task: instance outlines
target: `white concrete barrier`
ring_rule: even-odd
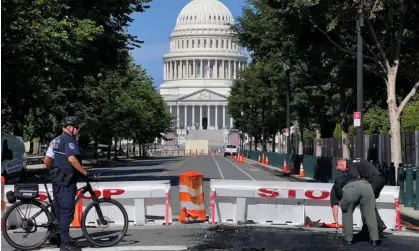
[[[279,224],[304,225],[306,215],[313,221],[318,221],[328,223],[334,222],[330,203],[330,191],[333,185],[330,183],[311,183],[280,181],[254,181],[224,180],[212,179],[210,183],[211,190],[210,199],[211,197],[210,210],[211,214],[210,223],[247,223],[252,222],[260,224]],[[395,229],[397,225],[395,199],[398,199],[398,187],[391,187],[387,186],[382,190],[380,198],[377,199],[377,208],[383,220],[389,229]],[[354,213],[354,228],[362,227],[362,217],[358,206]],[[342,222],[341,215],[341,211],[339,214],[339,222]]]
[[[172,211],[169,199],[170,189],[170,180],[164,180],[162,181],[141,181],[119,182],[107,182],[91,183],[94,191],[99,198],[105,197],[114,199],[122,204],[127,212],[130,225],[161,224],[168,224],[172,223]],[[116,221],[114,224],[122,224],[123,220],[122,215],[114,214],[109,214],[109,209],[113,210],[116,206],[103,204],[101,207],[105,216],[114,217],[118,217],[118,219],[110,219]],[[48,201],[45,189],[44,184],[39,184],[39,199],[43,201]],[[97,217],[95,212],[92,208],[87,217],[88,224],[95,224]],[[89,193],[86,193],[82,200],[83,207],[83,211],[92,201]],[[17,217],[15,222],[13,217],[9,217],[7,225],[15,225],[21,217]],[[37,222],[46,221],[46,216],[43,214],[36,218]],[[6,185],[5,192],[14,190],[14,185]],[[50,195],[53,197],[52,188],[52,184],[47,184]],[[87,183],[78,183],[77,186],[79,188],[83,187]],[[32,212],[27,215],[32,216],[36,213],[32,207]],[[10,207],[10,203],[7,203],[6,207]],[[26,208],[22,209],[24,213]]]

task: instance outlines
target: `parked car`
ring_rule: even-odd
[[[11,135],[2,135],[1,138],[2,143],[1,152],[1,175],[5,177],[7,183],[12,183],[19,182],[23,181],[26,177],[26,155],[24,141],[22,137]]]
[[[238,150],[237,146],[235,145],[229,144],[224,147],[224,157],[227,157],[225,156],[230,155],[237,156]]]

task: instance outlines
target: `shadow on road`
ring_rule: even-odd
[[[159,172],[161,173],[167,170],[165,169],[160,168],[144,169],[130,169],[126,170],[122,169],[115,170],[114,168],[109,168],[111,169],[94,169],[89,171],[89,174],[93,174],[98,175],[100,174],[100,178],[102,178],[108,176],[113,176],[112,178],[116,178],[114,176],[124,176],[124,178],[128,178],[125,176],[130,176],[134,175],[139,174],[139,175],[149,173],[154,173]]]
[[[149,176],[133,175],[129,175],[131,176],[127,176],[115,177],[116,176],[109,177],[103,176],[105,177],[100,176],[99,180],[99,184],[101,182],[109,182],[128,181],[155,181],[170,180],[171,186],[178,186],[179,184],[179,176],[168,176],[164,175],[160,176]],[[210,181],[210,178],[203,178],[203,181]]]

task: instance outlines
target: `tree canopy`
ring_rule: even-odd
[[[271,98],[285,110],[284,97],[288,91],[291,96],[291,104],[292,120],[298,123],[301,133],[305,127],[311,129],[320,127],[321,137],[332,137],[336,124],[340,122],[343,138],[348,137],[353,114],[356,110],[356,59],[357,37],[356,23],[358,14],[362,13],[365,21],[361,31],[364,42],[363,70],[364,90],[364,112],[363,124],[367,133],[376,132],[391,132],[392,162],[401,163],[400,130],[401,116],[410,99],[414,96],[419,86],[419,52],[416,47],[419,42],[419,31],[416,26],[419,19],[419,5],[413,1],[383,1],[379,0],[347,1],[335,1],[331,3],[325,0],[247,0],[241,16],[237,18],[237,22],[233,27],[239,43],[250,51],[255,66],[260,62],[274,67],[269,83],[262,91],[271,92]],[[250,88],[246,93],[232,92],[231,100],[244,100],[245,96],[252,96]],[[258,82],[254,76],[241,75],[241,79],[236,81],[235,85],[245,82]],[[237,103],[231,102],[231,110],[235,111]],[[277,130],[282,130],[284,124],[277,123]],[[416,113],[410,105],[407,113]],[[273,86],[278,88],[278,92],[272,93]],[[387,122],[378,124],[377,118]],[[240,121],[236,113],[232,117]],[[383,117],[383,111],[389,114]],[[264,98],[255,96],[260,101]],[[287,73],[289,78],[282,77]]]
[[[141,47],[142,41],[126,32],[132,20],[131,13],[146,11],[151,0],[123,1],[68,1],[46,0],[37,1],[5,0],[2,4],[2,128],[6,133],[24,136],[27,141],[36,138],[47,140],[52,138],[61,118],[67,115],[76,115],[82,122],[83,133],[92,139],[108,141],[115,137],[122,137],[144,143],[153,140],[170,127],[169,111],[158,92],[152,87],[153,81],[141,67],[135,64],[129,54],[130,49]]]

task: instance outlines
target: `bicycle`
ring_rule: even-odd
[[[59,230],[57,216],[53,206],[58,203],[57,199],[52,200],[47,185],[47,177],[43,181],[48,202],[41,200],[39,194],[39,188],[38,184],[16,184],[14,191],[8,191],[6,195],[8,201],[11,205],[6,211],[2,219],[2,234],[7,243],[11,246],[19,250],[32,250],[40,247],[55,234]],[[92,246],[101,247],[109,247],[115,245],[122,240],[128,229],[128,215],[122,204],[115,200],[110,198],[98,198],[87,178],[86,185],[79,189],[77,189],[75,205],[83,198],[83,195],[89,192],[92,200],[87,206],[82,215],[81,228],[83,235]],[[114,240],[107,238],[109,240],[104,242],[94,240],[95,234],[88,234],[87,229],[92,227],[87,224],[89,210],[95,209],[99,219],[95,220],[99,228],[109,228],[111,220],[103,215],[102,208],[105,208],[102,203],[109,203],[114,205],[122,212],[123,218],[123,230]],[[37,232],[38,228],[45,228],[46,235],[36,244],[28,246],[22,246],[13,241],[8,234],[8,230],[14,229],[12,225],[11,229],[6,222],[15,208],[20,215],[19,208],[21,205],[34,206],[40,209],[34,216],[27,218],[22,217],[20,224],[16,224],[15,228],[19,225],[27,234]],[[46,216],[46,220],[41,218],[38,225],[35,218],[41,215],[44,212]],[[94,180],[98,181],[98,176],[94,176]],[[41,179],[38,175],[34,175],[38,178]],[[49,208],[52,208],[51,213]]]

